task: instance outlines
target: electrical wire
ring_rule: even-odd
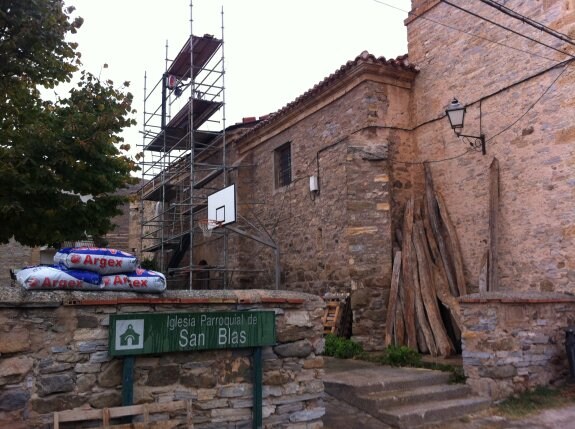
[[[565,52],[560,49],[542,42],[510,28],[491,20],[476,13],[454,4],[447,0],[440,0],[441,2],[451,6],[470,15],[487,22],[493,25],[517,35],[531,41],[570,57],[575,59],[575,56],[567,52]]]
[[[493,0],[478,0],[485,4],[496,9],[501,12],[513,18],[531,26],[541,31],[548,33],[556,38],[561,40],[572,45],[575,45],[573,39],[566,34],[562,33],[547,26],[515,11]]]
[[[380,0],[372,0],[375,2],[391,8],[405,13],[416,18],[425,20],[444,27],[470,36],[497,45],[513,50],[524,53],[528,55],[544,59],[550,61],[557,62],[557,60],[537,53],[525,50],[518,48],[490,39],[486,37],[475,34],[469,31],[462,30],[458,28],[433,19],[427,17],[423,15],[419,15],[413,12],[404,10]]]
[[[568,63],[547,87],[539,97],[529,106],[527,110],[512,123],[485,141],[489,142],[498,136],[505,132],[511,128],[516,124],[534,108],[539,102],[549,91],[568,68]]]

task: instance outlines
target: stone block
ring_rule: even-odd
[[[304,361],[303,368],[306,369],[316,369],[323,368],[324,366],[324,358],[320,356],[321,357],[316,357],[311,359],[307,359]]]
[[[99,318],[95,316],[91,315],[78,315],[77,320],[77,328],[80,329],[92,329],[99,328],[100,326]]]
[[[286,372],[279,370],[274,371],[269,371],[265,372],[263,376],[263,380],[264,384],[269,385],[282,385],[291,381],[292,377]]]
[[[29,331],[27,329],[19,328],[9,330],[8,332],[2,332],[1,335],[2,340],[0,342],[0,354],[4,354],[22,352],[29,350],[31,344],[30,339]]]
[[[33,359],[29,357],[13,357],[0,360],[0,385],[10,383],[16,383],[24,379],[24,378],[32,368],[34,363]]]
[[[281,357],[307,357],[311,353],[313,349],[312,345],[309,340],[305,339],[305,340],[298,341],[290,343],[282,344],[274,347],[274,350],[277,355]]]
[[[11,389],[0,392],[0,411],[13,411],[23,409],[30,397],[30,395],[28,391],[17,389]]]
[[[180,379],[180,383],[184,386],[192,388],[201,388],[206,389],[214,387],[217,385],[217,377],[216,373],[210,370],[208,370],[199,374],[181,375]]]
[[[216,423],[219,422],[233,422],[237,421],[250,419],[252,415],[251,409],[245,408],[226,408],[222,409],[212,409],[211,412],[212,422]]]
[[[108,339],[108,330],[103,328],[97,329],[88,328],[84,329],[78,329],[74,331],[74,341],[91,341],[104,339]]]
[[[121,392],[117,391],[110,391],[97,394],[94,394],[89,397],[89,404],[94,408],[99,408],[97,409],[106,408],[120,406],[122,405],[122,396]]]
[[[79,393],[83,393],[91,390],[96,386],[97,376],[94,374],[78,374],[76,380],[76,387]]]
[[[61,362],[72,363],[76,363],[82,361],[86,359],[85,355],[73,352],[63,352],[61,353],[55,354],[53,357],[56,361]]]
[[[291,325],[299,327],[313,327],[313,324],[310,318],[310,315],[308,311],[298,310],[290,311],[286,312],[284,316],[286,325]]]
[[[77,343],[79,353],[93,353],[99,351],[103,351],[108,349],[108,341],[104,339],[97,339],[99,340],[87,341],[81,341]]]
[[[200,409],[205,410],[209,410],[217,408],[226,408],[230,405],[228,399],[222,398],[220,399],[215,399],[207,401],[196,402],[196,406]]]
[[[318,419],[322,417],[325,413],[325,407],[317,407],[296,412],[289,416],[290,422],[305,422]]]
[[[105,364],[103,364],[101,373],[98,376],[98,384],[102,387],[114,387],[122,384],[122,372],[123,368],[122,361],[123,360],[117,359]]]
[[[165,386],[177,383],[180,377],[180,369],[178,365],[167,365],[165,366],[161,366],[149,372],[147,381],[145,385],[152,386]]]
[[[290,403],[277,406],[276,410],[278,414],[291,414],[291,413],[303,410],[304,405],[303,402],[293,402],[295,403]]]
[[[75,394],[64,394],[62,395],[55,395],[44,398],[34,398],[30,400],[30,404],[32,411],[41,414],[51,413],[57,411],[67,410],[79,407],[85,403],[86,399]]]
[[[75,365],[74,370],[77,373],[99,373],[101,368],[101,364],[99,363],[79,363]]]
[[[40,374],[44,374],[60,372],[69,370],[74,366],[70,363],[56,362],[50,358],[45,359],[41,359],[38,363],[38,369]]]
[[[61,374],[52,374],[38,377],[36,383],[37,392],[40,397],[43,397],[55,393],[73,392],[75,385],[75,377],[70,373],[63,373]]]
[[[224,398],[230,398],[239,397],[251,394],[252,390],[252,386],[247,384],[237,384],[235,385],[225,386],[218,389],[217,396]]]
[[[90,355],[89,362],[92,363],[102,363],[110,361],[112,359],[109,355],[107,351],[99,351],[101,352],[96,352]]]
[[[278,332],[276,333],[277,341],[281,343],[288,342],[292,342],[305,339],[306,338],[312,336],[314,332],[313,328],[302,328],[295,326],[287,326],[282,329],[278,329]]]
[[[197,400],[200,401],[205,401],[210,400],[216,397],[216,395],[218,392],[218,390],[211,388],[209,389],[197,389]]]

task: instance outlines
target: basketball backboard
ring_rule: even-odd
[[[235,184],[233,184],[208,196],[208,214],[207,216],[208,220],[212,220],[218,222],[219,225],[224,225],[236,222],[236,197]],[[216,224],[210,224],[207,228],[212,229],[216,227]]]

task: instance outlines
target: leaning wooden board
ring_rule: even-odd
[[[183,401],[178,401],[163,403],[156,403],[126,406],[100,409],[81,409],[61,411],[54,413],[54,429],[60,429],[60,424],[67,422],[75,422],[95,420],[101,420],[103,425],[99,428],[106,429],[171,429],[177,427],[184,427],[188,429],[193,429],[191,401]],[[181,411],[186,410],[186,416],[179,419],[174,419],[158,421],[149,421],[149,415],[156,413]],[[143,415],[143,421],[141,422],[126,424],[111,424],[110,421],[117,418]]]

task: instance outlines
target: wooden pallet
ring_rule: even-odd
[[[326,309],[322,320],[324,328],[324,334],[337,334],[338,330],[341,320],[341,316],[343,307],[343,303],[337,300],[331,300],[326,302]]]
[[[183,427],[189,429],[193,429],[192,414],[192,406],[191,401],[183,401],[178,401],[163,403],[156,403],[126,406],[100,409],[81,409],[61,411],[54,413],[54,429],[60,429],[60,424],[66,422],[78,422],[96,420],[102,420],[102,425],[98,429],[172,429],[178,427]],[[159,413],[177,412],[178,411],[186,411],[186,416],[179,419],[173,419],[157,421],[150,421],[150,414]],[[111,420],[125,417],[142,415],[142,421],[134,423],[110,424]]]

